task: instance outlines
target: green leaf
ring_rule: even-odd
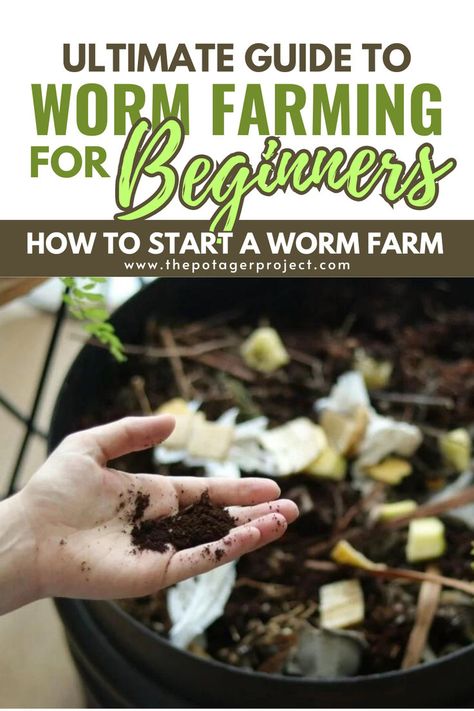
[[[68,291],[63,296],[64,302],[68,305],[70,314],[80,321],[84,321],[83,328],[88,335],[96,338],[109,348],[111,355],[120,363],[126,361],[123,344],[115,332],[114,326],[108,322],[109,315],[105,305],[104,294],[95,292],[96,285],[108,281],[102,277],[86,277],[87,282],[81,281],[78,287],[78,277],[59,277]]]
[[[84,308],[84,312],[87,318],[95,321],[99,321],[104,320],[108,318],[108,313],[106,309],[98,308]]]
[[[65,287],[69,288],[73,288],[75,285],[75,278],[73,277],[61,277],[61,280]]]

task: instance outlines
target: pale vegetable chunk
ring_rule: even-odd
[[[417,503],[413,500],[404,500],[396,502],[380,505],[375,512],[375,519],[382,521],[388,521],[406,516],[417,508]]]
[[[305,473],[315,476],[335,480],[337,481],[345,478],[347,469],[347,462],[344,457],[339,454],[336,450],[329,446],[327,446],[317,458],[306,467]]]
[[[441,436],[439,440],[439,445],[441,453],[446,464],[454,468],[457,472],[461,473],[469,468],[470,464],[472,444],[470,435],[466,429],[458,428],[447,433]]]
[[[198,459],[205,459],[224,460],[228,455],[234,436],[234,427],[201,420],[195,420],[187,446],[189,456]]]
[[[288,363],[290,359],[285,347],[279,335],[276,330],[270,327],[262,327],[254,331],[241,346],[241,354],[246,364],[250,367],[264,373],[272,373]]]
[[[187,414],[192,411],[189,406],[189,405],[184,399],[180,398],[174,398],[168,401],[167,401],[160,406],[157,411],[157,414],[169,414],[174,416],[179,415]]]
[[[366,472],[369,476],[377,481],[393,486],[397,485],[406,477],[412,473],[412,467],[410,463],[403,459],[395,457],[390,457],[380,463],[366,468]]]
[[[196,416],[195,413],[191,413],[183,415],[175,415],[175,427],[173,431],[163,444],[168,449],[180,450],[185,449],[191,433],[193,422]]]
[[[320,623],[322,628],[335,629],[340,629],[359,624],[364,620],[364,601],[363,592],[359,581],[354,579],[352,580],[344,580],[322,586],[320,589]]]
[[[323,430],[307,418],[302,417],[291,421],[283,425],[261,433],[259,437],[259,441],[264,450],[271,454],[275,464],[275,475],[283,476],[303,471],[327,447],[327,440]]]
[[[174,416],[175,420],[175,428],[169,437],[164,441],[163,446],[169,449],[176,450],[182,450],[186,448],[191,432],[193,424],[195,418],[204,419],[201,413],[197,414],[191,409],[186,401],[180,398],[174,398],[162,404],[157,410],[157,414],[169,414]]]
[[[338,542],[331,551],[330,555],[333,560],[343,565],[350,565],[359,568],[369,570],[381,570],[387,567],[383,564],[379,564],[372,561],[359,551],[352,546],[348,541],[343,539]]]
[[[383,389],[389,384],[393,369],[393,365],[389,361],[377,360],[370,356],[362,349],[358,349],[355,353],[354,364],[355,369],[360,372],[368,389],[371,390]]]
[[[332,410],[327,409],[322,414],[320,420],[322,426],[332,447],[338,452],[343,455],[350,455],[356,453],[359,445],[364,436],[368,421],[368,413],[365,407],[360,406],[355,409],[353,414],[349,415],[344,415]]]
[[[408,534],[408,540],[406,548],[406,557],[409,562],[415,562],[433,559],[439,557],[444,553],[446,548],[445,533],[445,529],[442,521],[434,517],[428,517],[426,518],[415,519],[410,522]]]

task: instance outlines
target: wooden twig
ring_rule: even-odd
[[[329,571],[331,570],[336,571],[344,568],[348,568],[352,570],[357,570],[359,574],[375,577],[390,579],[404,579],[413,582],[420,582],[429,581],[439,584],[444,587],[453,588],[474,596],[474,583],[469,582],[436,574],[408,569],[387,567],[383,569],[369,569],[350,566],[344,566],[334,563],[332,568],[325,568]],[[319,565],[320,561],[305,560],[305,567],[311,570],[320,570]]]
[[[360,537],[371,535],[383,535],[384,531],[397,529],[408,525],[411,520],[418,518],[423,518],[429,516],[435,516],[463,506],[474,501],[474,485],[465,490],[443,500],[421,505],[405,516],[383,523],[378,523],[370,527],[355,527],[344,531],[340,530],[335,534],[325,541],[320,542],[313,545],[308,548],[308,553],[313,556],[319,556],[331,550],[340,540],[345,539],[352,541]]]
[[[146,393],[145,384],[144,378],[138,375],[131,378],[131,385],[137,398],[137,400],[140,406],[142,411],[144,415],[149,415],[153,414],[153,410],[151,406],[150,402]]]
[[[226,324],[230,321],[234,320],[242,314],[241,310],[235,309],[213,315],[206,319],[192,322],[180,327],[175,328],[174,331],[177,336],[187,336],[194,335],[207,328],[218,326],[222,324]]]
[[[182,397],[186,400],[192,399],[192,389],[190,384],[186,377],[181,358],[178,354],[175,340],[172,332],[169,327],[162,327],[160,330],[161,337],[165,346],[169,352],[169,359],[178,389]]]
[[[474,501],[474,486],[471,486],[458,493],[439,501],[428,503],[418,506],[415,510],[404,516],[385,523],[383,528],[396,529],[406,526],[412,519],[423,518],[429,516],[435,516],[466,505]]]
[[[192,346],[177,346],[172,354],[169,349],[146,345],[144,346],[132,344],[124,344],[124,353],[127,355],[137,355],[149,359],[163,359],[170,358],[171,355],[176,355],[182,358],[194,358],[209,352],[215,351],[234,346],[238,342],[236,338],[230,338],[223,339],[218,339],[196,344]],[[103,348],[109,350],[107,346],[92,338],[88,343],[89,344],[99,348]]]
[[[261,591],[271,598],[278,598],[293,592],[294,588],[290,586],[274,583],[268,583],[251,579],[246,577],[242,577],[237,579],[234,587],[248,587],[260,590]]]
[[[444,407],[448,409],[454,409],[455,405],[454,401],[450,398],[441,396],[433,396],[426,394],[396,393],[391,392],[377,391],[371,393],[371,397],[377,400],[382,400],[388,402],[404,404],[410,404],[420,406],[425,406]]]
[[[415,623],[410,635],[401,666],[402,669],[408,669],[417,665],[420,661],[424,651],[433,620],[439,605],[441,591],[442,587],[440,583],[426,580],[421,585],[418,597]],[[427,567],[427,573],[432,574],[438,574],[438,569],[433,565]]]
[[[385,484],[378,482],[380,483],[375,484],[372,490],[366,496],[361,498],[347,510],[337,523],[336,530],[337,533],[345,531],[354,518],[361,512],[362,512],[374,502],[385,489]]]
[[[242,363],[238,357],[234,357],[232,354],[220,352],[221,353],[210,352],[197,356],[188,356],[189,358],[214,369],[225,372],[238,379],[248,382],[254,382],[256,379],[256,374]]]
[[[356,527],[344,531],[340,531],[332,536],[328,539],[312,545],[306,550],[309,555],[317,557],[330,551],[340,540],[344,539],[352,541],[358,538],[360,536],[367,535],[375,528]]]

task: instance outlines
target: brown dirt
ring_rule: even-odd
[[[144,512],[143,505],[143,496],[139,491],[134,516],[135,524],[131,532],[132,542],[135,547],[142,550],[147,549],[162,553],[168,551],[170,546],[178,551],[213,542],[225,537],[235,525],[235,521],[224,508],[213,504],[210,500],[208,492],[204,492],[198,502],[191,505],[174,515],[169,517],[141,520]],[[216,560],[220,561],[224,553],[223,549],[217,549],[214,553]]]

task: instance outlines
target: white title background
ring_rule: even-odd
[[[203,0],[199,2],[116,1],[82,0],[79,4],[60,1],[17,2],[4,14],[1,30],[2,109],[0,113],[1,144],[1,219],[111,219],[116,212],[114,185],[118,157],[126,137],[113,135],[113,121],[102,136],[82,137],[75,125],[75,87],[91,82],[112,88],[115,83],[137,83],[146,89],[154,83],[190,84],[190,133],[175,164],[178,169],[197,153],[204,152],[219,160],[232,151],[245,150],[256,165],[265,140],[254,131],[247,137],[236,135],[244,84],[257,83],[264,85],[271,134],[273,130],[273,84],[278,83],[302,84],[308,91],[313,83],[370,83],[405,83],[408,99],[412,87],[419,83],[435,83],[442,92],[442,135],[425,137],[414,135],[408,120],[405,136],[395,136],[390,129],[387,136],[293,136],[291,131],[280,139],[285,147],[314,149],[319,145],[344,147],[348,153],[365,144],[396,150],[399,158],[411,165],[417,147],[426,141],[434,144],[436,165],[453,156],[458,164],[454,172],[441,181],[438,201],[430,210],[416,211],[399,202],[393,209],[376,193],[361,203],[323,189],[300,197],[290,191],[266,198],[252,192],[245,200],[242,219],[469,219],[473,217],[472,172],[473,93],[470,87],[472,27],[469,1],[456,0],[449,3],[405,0],[394,3],[345,0],[333,3],[312,1],[271,2],[242,0],[226,3]],[[234,72],[189,73],[185,68],[172,73],[67,72],[62,65],[62,44],[96,43],[99,64],[106,56],[101,50],[109,42],[167,44],[172,48],[178,43],[234,43]],[[243,62],[244,49],[253,42],[276,43],[352,43],[352,72],[335,73],[332,68],[324,72],[251,72]],[[49,167],[40,167],[40,178],[30,178],[30,145],[48,145],[53,149],[66,143],[74,146],[103,145],[108,153],[106,166],[111,178],[77,176],[67,179],[55,176]],[[31,83],[72,83],[73,89],[67,136],[36,136],[31,90]],[[393,73],[384,68],[379,54],[379,71],[368,73],[366,53],[359,48],[366,42],[403,43],[411,49],[411,66],[403,72]],[[226,136],[212,136],[212,83],[236,83],[235,116],[226,115]],[[208,219],[216,207],[207,204],[198,211],[187,211],[175,199],[157,218]],[[153,191],[152,179],[148,179],[150,195]],[[114,109],[110,98],[109,118]]]

